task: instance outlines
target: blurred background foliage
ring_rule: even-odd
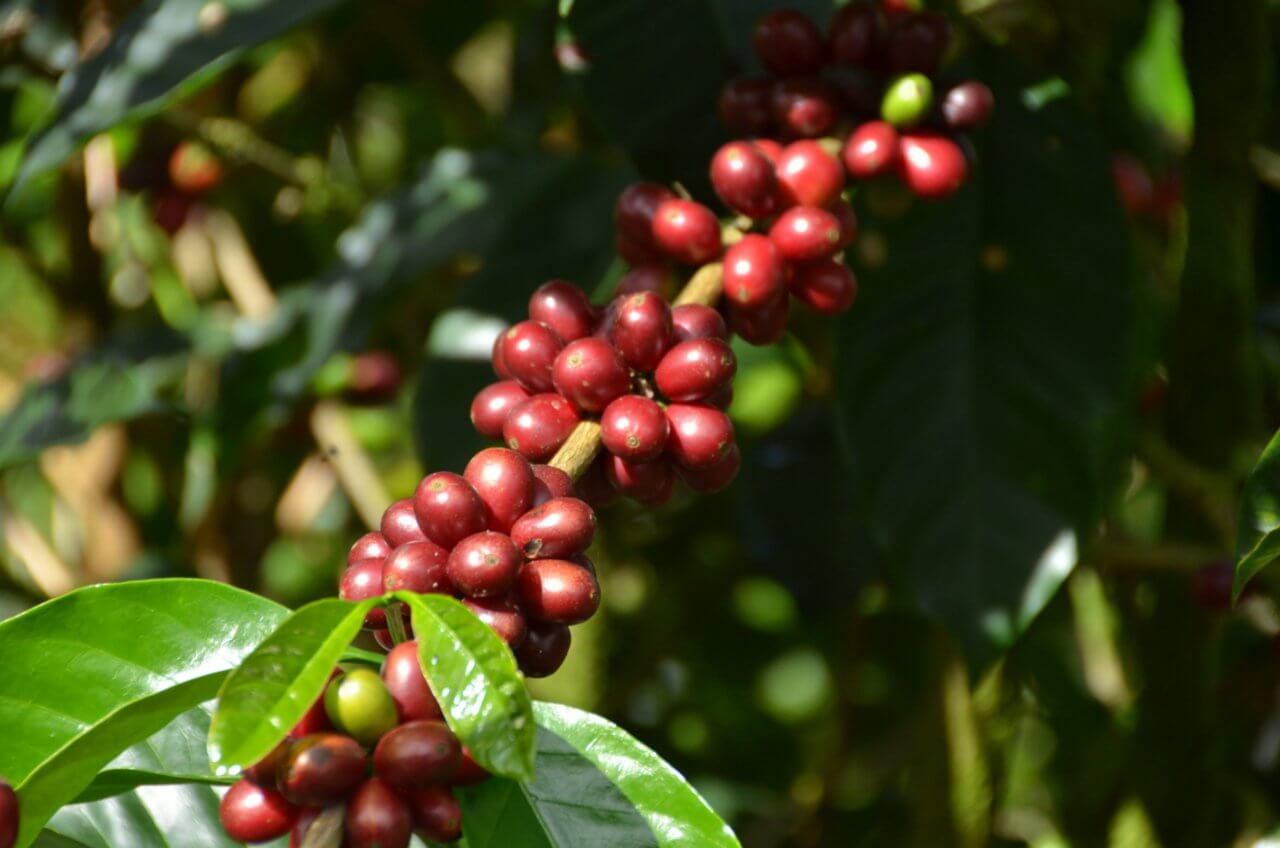
[[[606,512],[598,548],[607,612],[582,629],[567,667],[536,692],[616,718],[692,777],[750,846],[1260,846],[1280,840],[1280,669],[1275,579],[1264,571],[1233,610],[1229,602],[1238,490],[1280,414],[1280,124],[1273,87],[1280,8],[1273,0],[958,0],[967,49],[956,71],[981,75],[998,91],[997,120],[979,141],[977,178],[952,202],[928,207],[875,184],[858,193],[864,232],[850,260],[863,283],[860,304],[840,323],[801,319],[781,346],[743,349],[733,416],[744,440],[745,473],[728,492],[647,511],[623,503]],[[83,583],[179,574],[231,581],[291,605],[332,593],[346,545],[428,469],[459,468],[479,443],[465,417],[471,395],[488,380],[488,345],[540,281],[562,276],[603,297],[618,274],[609,215],[617,190],[638,176],[681,183],[704,198],[708,156],[723,139],[713,104],[726,76],[751,67],[749,26],[771,0],[397,0],[381,3],[161,0],[8,0],[0,4],[0,409],[0,522],[4,616]],[[824,20],[832,4],[807,0],[799,6]]]

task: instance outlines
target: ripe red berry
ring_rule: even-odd
[[[552,280],[539,287],[531,296],[528,307],[529,318],[552,329],[562,341],[567,342],[590,335],[593,329],[595,317],[594,309],[587,296],[581,289],[571,283],[561,280]]]
[[[945,15],[934,11],[923,11],[899,17],[890,28],[887,38],[886,53],[889,70],[896,74],[914,72],[935,75],[950,45],[952,37],[952,28]]]
[[[379,532],[374,531],[364,534],[352,545],[346,560],[349,565],[359,560],[383,558],[391,552],[392,547]]]
[[[571,643],[571,632],[568,626],[554,623],[534,622],[529,625],[528,634],[525,641],[516,652],[516,658],[522,672],[528,677],[538,678],[548,676],[560,668],[567,656]]]
[[[716,464],[704,469],[696,469],[678,468],[679,477],[694,491],[703,494],[716,493],[728,487],[736,477],[741,467],[741,452],[735,442],[722,459]]]
[[[504,380],[512,379],[511,373],[506,365],[503,353],[503,340],[505,336],[505,331],[495,336],[491,354],[491,362],[495,375]]]
[[[840,116],[840,94],[830,83],[818,78],[794,78],[776,82],[772,97],[772,105],[775,123],[790,137],[801,138],[813,138],[827,134],[833,129]]]
[[[753,345],[760,346],[772,344],[780,340],[787,330],[789,315],[789,298],[784,294],[773,300],[755,307],[742,307],[730,302],[727,307],[730,327],[745,341]]]
[[[723,280],[725,296],[730,303],[751,307],[775,300],[786,288],[786,268],[782,254],[771,239],[757,234],[748,234],[726,251],[723,264]]]
[[[491,531],[485,531],[468,537],[460,542],[449,555],[447,567],[448,577],[456,590],[469,597],[487,597],[503,595],[510,589],[523,559],[520,551],[509,536]]]
[[[454,472],[435,472],[428,475],[419,483],[413,498],[414,510],[420,526],[429,539],[446,549],[450,549],[463,538],[486,528],[485,506],[478,493],[466,479]]]
[[[542,559],[528,562],[522,567],[516,581],[516,592],[523,610],[531,617],[540,621],[571,625],[586,621],[597,611],[600,601],[600,589],[595,576],[587,569],[577,563],[561,559]]]
[[[418,655],[418,645],[416,641],[406,641],[391,649],[385,660],[381,674],[387,688],[396,704],[400,722],[406,722],[424,719],[440,719],[443,713],[422,672]]]
[[[328,732],[334,729],[326,711],[323,692],[316,700],[288,734],[288,739],[293,740],[314,734]],[[341,675],[340,669],[335,668],[330,673],[329,682]]]
[[[665,503],[673,494],[677,476],[672,463],[664,456],[645,462],[634,461],[610,454],[604,458],[608,481],[616,492],[645,505],[656,506]]]
[[[967,179],[968,169],[967,161],[961,148],[951,139],[939,135],[925,134],[910,134],[902,136],[900,144],[900,172],[905,183],[914,194],[925,199],[943,199],[953,194],[961,188]]]
[[[297,817],[297,808],[278,792],[245,779],[234,784],[223,797],[219,806],[220,819],[227,834],[234,840],[253,843],[271,841],[291,832]],[[0,801],[0,843],[11,847],[15,839],[2,839],[11,828],[16,839],[17,820],[15,799],[11,826],[4,801]]]
[[[656,210],[663,201],[676,197],[671,190],[659,184],[650,182],[639,182],[628,186],[621,193],[616,201],[614,213],[615,226],[620,236],[636,247],[650,251],[655,249],[652,232],[652,223]]]
[[[894,126],[882,120],[874,120],[862,124],[847,139],[841,154],[845,167],[853,178],[866,180],[892,172],[897,168],[899,153],[899,134]]]
[[[243,777],[259,785],[274,789],[276,785],[276,775],[280,765],[287,753],[291,740],[287,739],[277,744],[274,749],[258,762],[243,770]],[[0,795],[3,794],[4,783],[0,780]],[[0,844],[4,844],[1,839]]]
[[[619,279],[614,296],[622,296],[649,291],[654,292],[665,298],[670,296],[674,289],[674,279],[669,268],[662,264],[641,264],[631,269]]]
[[[783,150],[776,163],[776,175],[779,189],[790,205],[828,206],[837,199],[844,185],[844,173],[839,160],[814,141],[805,139],[791,143]]]
[[[516,648],[523,642],[527,634],[527,626],[525,618],[521,611],[509,597],[499,598],[467,598],[462,601],[479,619],[495,631],[499,637],[511,647]]]
[[[777,219],[769,231],[769,239],[784,259],[793,262],[812,262],[829,257],[837,250],[841,239],[840,221],[831,213],[824,209],[806,206],[797,206],[786,211]],[[735,298],[730,298],[731,302],[745,303]]]
[[[514,379],[531,392],[544,392],[552,390],[552,364],[563,346],[563,341],[550,327],[535,321],[523,321],[508,329],[501,337],[502,358],[507,370]]]
[[[637,395],[627,395],[616,400],[607,407],[601,418],[601,437],[604,447],[612,454],[634,462],[646,462],[656,459],[665,449],[668,436],[668,424],[661,407],[653,400]]]
[[[555,393],[543,393],[532,396],[515,408],[504,426],[504,440],[510,449],[518,451],[529,460],[540,462],[550,459],[569,437],[579,420],[577,413],[565,398]]]
[[[784,9],[771,12],[763,16],[756,22],[753,33],[753,43],[756,51],[765,67],[778,76],[791,76],[816,73],[824,65],[826,48],[822,35],[816,24],[801,12]]]
[[[518,453],[504,448],[490,448],[481,451],[472,458],[465,469],[464,477],[478,493],[486,508],[487,529],[506,533],[513,522],[531,508],[534,495],[534,478],[533,471],[528,461]]]
[[[394,398],[402,382],[402,375],[399,363],[391,354],[384,351],[367,351],[354,356],[351,361],[348,382],[345,393],[347,398],[353,402],[371,404],[384,403]]]
[[[771,127],[772,113],[771,101],[772,95],[772,81],[764,78],[739,77],[730,80],[722,89],[718,101],[718,113],[723,124],[731,133],[749,136],[766,134]]]
[[[672,344],[673,330],[670,306],[660,297],[653,293],[646,292],[625,298],[620,303],[609,333],[609,338],[628,365],[640,371],[652,371]]]
[[[974,80],[959,83],[948,90],[943,98],[941,110],[945,124],[951,129],[963,131],[979,129],[987,124],[994,109],[994,96],[990,88],[981,82]]]
[[[365,774],[365,752],[359,743],[350,736],[333,733],[320,733],[304,737],[294,742],[280,767],[278,782],[281,793],[292,802],[301,806],[321,806],[344,799],[359,785]]]
[[[202,194],[214,188],[222,181],[223,171],[221,162],[211,150],[199,142],[182,141],[174,149],[169,160],[169,175],[172,186],[188,194]]]
[[[457,841],[462,835],[462,814],[460,806],[447,787],[429,786],[411,790],[406,797],[415,826],[426,839],[434,843],[449,843]],[[455,785],[463,785],[455,778]],[[482,772],[487,779],[488,774]]]
[[[883,22],[879,11],[874,4],[854,2],[841,7],[832,18],[829,28],[829,42],[831,61],[837,65],[860,67],[868,67],[878,62]]]
[[[845,312],[852,306],[857,294],[856,280],[851,270],[841,263],[830,261],[825,261],[797,267],[790,282],[791,293],[799,300],[820,314],[835,315]]]
[[[676,261],[693,265],[701,264],[709,261],[719,254],[721,247],[720,224],[714,213],[707,207],[694,201],[681,198],[673,198],[663,202],[658,208],[653,218],[652,231],[654,242],[663,253]]]
[[[591,543],[596,529],[596,519],[593,509],[577,497],[562,497],[533,508],[512,525],[510,540],[518,551],[528,558],[567,558],[583,553]]]
[[[345,819],[345,830],[346,844],[353,848],[407,848],[412,835],[413,823],[408,805],[394,790],[377,776],[363,782],[347,804]]]
[[[384,559],[371,559],[358,561],[345,569],[340,578],[339,597],[344,601],[356,602],[381,596],[384,592]],[[366,628],[381,628],[386,626],[385,610],[379,607],[369,611],[363,623]]]
[[[843,250],[851,245],[856,240],[858,233],[858,224],[856,216],[851,205],[842,200],[838,200],[827,207],[827,210],[835,216],[840,225],[840,236],[837,243],[837,250]]]
[[[706,405],[673,403],[665,411],[672,429],[667,451],[679,466],[692,469],[704,469],[715,465],[725,457],[734,443],[734,428],[728,416],[722,411]]]
[[[535,477],[535,494],[533,503],[535,507],[555,498],[573,496],[574,491],[573,479],[561,469],[547,465],[539,464],[532,467]]]
[[[719,198],[732,210],[752,218],[764,218],[774,213],[777,203],[777,179],[769,159],[749,141],[733,141],[722,146],[713,157],[710,168],[710,179]]]
[[[489,779],[492,775],[477,763],[468,749],[464,745],[462,762],[452,782],[453,786],[468,786],[480,784]]]
[[[598,510],[614,502],[617,496],[617,492],[611,484],[606,473],[606,464],[611,456],[606,452],[602,451],[574,484],[575,494],[594,508]]]
[[[728,329],[723,317],[717,310],[703,304],[691,303],[672,307],[672,316],[674,339],[676,343],[698,338],[719,338],[728,341]]]
[[[295,824],[291,831],[288,848],[303,848],[307,835],[315,821],[323,811],[321,808],[304,808],[299,811]]]
[[[376,774],[394,788],[403,790],[418,786],[447,783],[457,771],[462,759],[462,748],[457,738],[445,723],[438,721],[413,721],[399,726],[383,736],[374,750],[373,761]]]
[[[703,402],[707,404],[723,411],[727,411],[731,405],[733,400],[733,387],[730,385],[709,397]]]
[[[736,372],[736,357],[727,343],[718,339],[699,339],[680,343],[672,348],[664,357],[655,372],[655,382],[660,392],[671,401],[686,402],[705,400],[730,384]]]
[[[497,439],[502,437],[502,429],[512,409],[531,395],[515,380],[504,380],[492,384],[480,390],[472,401],[470,419],[473,425],[480,434],[488,438]]]
[[[416,517],[412,499],[405,499],[394,502],[384,513],[381,520],[381,534],[393,548],[411,541],[423,540],[427,538]]]
[[[623,356],[613,345],[603,339],[593,337],[580,339],[567,345],[556,359],[553,369],[553,380],[556,390],[579,409],[593,413],[600,412],[612,400],[628,392],[631,387],[631,375]],[[661,297],[652,293],[646,294],[661,301]]]
[[[387,559],[383,568],[383,584],[386,592],[404,590],[419,593],[437,593],[452,594],[452,588],[446,573],[445,567],[449,554],[448,550],[430,541],[420,541],[405,544],[396,549]]]

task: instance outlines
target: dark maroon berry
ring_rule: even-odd
[[[629,366],[640,371],[652,371],[672,344],[673,330],[670,306],[658,295],[648,292],[626,297],[620,304],[608,337]]]
[[[518,551],[528,558],[567,558],[583,553],[591,543],[596,527],[596,518],[592,508],[574,496],[554,499],[529,511],[512,526],[510,540]]]
[[[772,81],[764,78],[739,77],[731,80],[722,88],[718,102],[718,113],[723,124],[731,133],[748,136],[765,134],[770,130],[772,119]]]
[[[445,723],[438,721],[415,721],[400,725],[381,738],[374,751],[373,761],[376,774],[394,788],[402,790],[425,785],[447,783],[457,771],[462,759],[462,748],[457,738]]]
[[[542,559],[528,562],[522,567],[516,581],[516,592],[523,610],[531,617],[540,621],[571,625],[586,621],[597,611],[600,601],[600,589],[595,576],[585,568],[571,561],[560,559]]]
[[[733,400],[733,387],[730,385],[709,397],[703,402],[707,404],[723,411],[727,411],[731,405]]]
[[[935,75],[951,43],[952,29],[945,15],[932,11],[923,11],[903,16],[896,20],[890,29],[887,37],[886,52],[889,70],[895,74],[915,72]]]
[[[509,597],[500,598],[467,598],[462,601],[479,619],[495,631],[499,637],[511,647],[516,648],[523,642],[527,634],[527,627],[525,618],[521,611]]]
[[[881,106],[884,84],[878,74],[861,69],[841,68],[832,76],[832,83],[838,93],[843,110],[847,116],[859,121],[878,116]]]
[[[553,379],[556,390],[579,409],[591,413],[598,413],[614,399],[628,392],[631,386],[631,378],[627,363],[617,349],[606,340],[592,337],[577,340],[566,346],[556,359],[553,370]],[[649,293],[651,297],[661,300],[660,295]]]
[[[897,129],[886,121],[874,120],[862,124],[848,138],[843,148],[841,156],[846,169],[853,178],[865,180],[894,172],[898,166],[899,148],[899,135]]]
[[[714,213],[707,207],[694,201],[680,198],[672,198],[662,203],[655,212],[652,230],[654,242],[664,254],[678,262],[693,265],[703,264],[715,258],[721,250],[721,239],[720,224]]]
[[[950,129],[964,131],[979,129],[987,124],[994,109],[994,96],[990,88],[981,82],[974,80],[970,80],[955,85],[946,92],[941,107],[944,122]]]
[[[787,136],[797,138],[813,138],[827,134],[833,129],[840,116],[840,93],[829,83],[819,78],[799,78],[779,81],[775,86],[772,96],[772,105],[775,122]]]
[[[535,492],[533,506],[538,506],[554,498],[573,496],[574,490],[573,479],[561,469],[548,465],[539,464],[532,467],[535,477]]]
[[[578,414],[564,397],[555,393],[535,394],[515,408],[504,426],[504,440],[511,449],[519,452],[529,460],[540,462],[550,459],[567,439],[578,423]]]
[[[814,310],[825,315],[835,315],[845,312],[852,306],[857,294],[856,280],[851,270],[841,263],[830,261],[825,261],[800,266],[795,269],[790,282],[790,291],[799,300]]]
[[[789,205],[827,206],[837,199],[844,185],[844,174],[840,161],[815,141],[804,139],[790,144],[781,152],[776,164],[776,176],[779,188]]]
[[[464,478],[475,488],[485,505],[488,529],[506,533],[513,522],[531,508],[534,495],[534,474],[529,462],[517,452],[501,448],[490,448],[481,451],[472,458],[465,469]]]
[[[623,296],[646,292],[654,292],[665,298],[670,297],[674,290],[674,278],[669,268],[662,264],[642,264],[634,267],[620,278],[615,290],[615,296]]]
[[[832,18],[829,28],[829,42],[831,61],[838,66],[868,67],[878,62],[881,36],[883,25],[879,11],[874,4],[853,2],[841,7]]]
[[[480,784],[488,780],[492,775],[477,763],[468,749],[464,745],[463,750],[462,762],[452,781],[453,786],[468,786]]]
[[[723,317],[718,311],[711,307],[702,304],[690,303],[672,307],[672,316],[674,339],[676,343],[698,338],[719,338],[728,341],[728,329]]]
[[[288,751],[290,740],[286,739],[280,742],[271,752],[258,762],[243,771],[243,777],[259,785],[274,789],[276,785],[276,776],[280,765]],[[4,784],[0,782],[0,788]]]
[[[554,623],[534,622],[529,625],[528,634],[525,641],[516,652],[516,658],[522,672],[528,677],[539,678],[549,676],[559,669],[567,656],[571,643],[571,633],[568,626]]]
[[[843,250],[853,244],[858,234],[858,221],[851,205],[842,200],[838,200],[828,206],[827,210],[835,216],[839,224],[840,234],[837,244],[837,250]]]
[[[735,442],[721,460],[714,465],[707,468],[697,470],[682,468],[678,469],[679,476],[693,491],[704,494],[716,493],[728,487],[736,477],[741,467],[741,452]]]
[[[753,43],[756,51],[765,67],[778,76],[791,76],[815,73],[821,69],[826,59],[825,43],[818,27],[803,13],[793,10],[782,9],[771,12],[763,16],[756,22],[753,33]]]
[[[291,831],[288,848],[302,848],[309,831],[324,809],[313,807],[300,809],[295,823]]]
[[[668,437],[668,423],[661,407],[653,400],[637,395],[629,395],[618,399],[607,407],[601,418],[601,437],[603,445],[611,454],[635,462],[649,462],[659,457],[665,448]]]
[[[473,399],[470,412],[470,418],[473,425],[480,434],[488,438],[495,439],[502,439],[502,429],[512,409],[531,395],[515,380],[503,380],[485,387]]]
[[[661,251],[651,244],[643,245],[634,241],[621,233],[615,235],[615,251],[630,265],[659,264],[665,262],[666,258]]]
[[[749,141],[733,141],[721,147],[713,157],[710,168],[710,179],[717,194],[727,207],[750,218],[766,218],[775,212],[778,198],[777,194],[778,186],[773,167],[768,158]]]
[[[334,730],[325,708],[323,692],[321,694],[297,723],[289,732],[288,739],[293,740],[314,734],[329,732]],[[335,668],[330,673],[329,682],[341,675],[340,669]]]
[[[768,237],[784,259],[791,262],[811,262],[827,258],[837,250],[842,236],[839,220],[827,210],[808,206],[798,206],[785,211],[770,228]],[[730,298],[733,302],[744,302]]]
[[[280,767],[278,782],[281,793],[292,802],[301,806],[321,806],[344,799],[359,785],[365,775],[365,752],[359,743],[350,736],[332,733],[321,733],[304,737],[294,742]]]
[[[552,390],[552,366],[557,355],[563,347],[563,341],[549,326],[533,321],[522,321],[503,333],[501,343],[502,357],[507,370],[514,379],[531,392],[546,392]]]
[[[381,520],[381,533],[393,549],[410,541],[419,541],[427,538],[416,517],[412,499],[404,499],[394,502],[384,513]]]
[[[942,199],[950,196],[960,189],[967,179],[968,163],[962,150],[954,141],[943,136],[930,134],[908,134],[902,136],[900,142],[900,173],[908,188],[917,196],[927,199]]]
[[[378,597],[384,594],[384,559],[371,559],[359,561],[348,567],[341,575],[339,589],[339,597],[345,601],[356,602]],[[365,628],[381,628],[386,626],[386,616],[385,609],[378,607],[368,612],[364,622]]]
[[[377,776],[363,782],[347,804],[345,819],[345,844],[352,848],[408,848],[412,834],[413,824],[408,805],[390,786]]]
[[[219,807],[220,820],[227,834],[234,840],[252,843],[271,841],[289,833],[297,819],[297,809],[283,795],[271,788],[260,786],[246,779],[236,782],[222,798]],[[0,800],[0,838],[4,837],[7,829],[17,830],[16,801],[11,827],[5,808],[9,805]],[[14,839],[0,840],[2,844],[12,846]]]
[[[400,722],[406,722],[424,719],[440,719],[443,713],[422,672],[418,655],[417,641],[406,641],[392,648],[385,660],[381,674],[387,688],[396,704]]]
[[[655,506],[665,503],[673,494],[677,476],[672,464],[664,455],[648,462],[636,462],[611,454],[605,457],[608,480],[616,492],[646,505]]]
[[[500,378],[507,381],[513,377],[506,365],[502,349],[502,345],[505,334],[505,331],[498,334],[494,341],[491,354],[491,363],[495,374]]]
[[[486,528],[485,506],[478,493],[466,479],[454,472],[435,472],[425,477],[418,485],[413,498],[414,509],[419,525],[428,538],[448,550],[463,538]]]
[[[705,469],[715,465],[725,457],[734,444],[734,428],[728,416],[723,412],[706,405],[672,403],[665,410],[671,429],[667,452],[682,467],[693,469]]]
[[[379,532],[374,531],[364,534],[352,545],[346,560],[349,565],[361,560],[384,558],[391,552],[392,547]]]
[[[462,837],[462,812],[460,806],[447,787],[429,786],[414,789],[407,793],[406,798],[415,827],[426,840],[436,843],[447,843],[456,841]],[[455,780],[455,785],[464,785],[459,783]]]
[[[522,561],[521,551],[509,536],[491,531],[485,531],[463,539],[448,556],[448,577],[456,590],[469,597],[487,597],[503,595],[511,588]]]
[[[594,508],[598,510],[611,504],[616,500],[617,492],[611,484],[606,471],[606,464],[611,456],[605,452],[601,452],[582,475],[575,482],[575,495],[583,500]]]
[[[453,590],[444,567],[450,554],[447,549],[430,541],[408,543],[396,549],[386,561],[383,570],[383,581],[386,592],[404,590],[422,594],[429,593],[451,594]]]
[[[561,280],[552,280],[539,287],[530,298],[528,309],[529,318],[552,329],[562,341],[568,342],[591,335],[595,318],[594,309],[585,293],[574,284]]]
[[[730,384],[736,372],[736,359],[732,350],[727,343],[718,339],[699,339],[680,343],[672,348],[664,357],[655,372],[655,382],[660,392],[671,401],[687,402],[704,400]]]
[[[755,307],[742,307],[730,302],[728,306],[728,315],[730,327],[745,341],[756,346],[773,344],[782,338],[787,329],[789,316],[789,298],[784,294],[774,300]]]
[[[676,197],[671,190],[659,184],[650,182],[639,182],[626,187],[616,201],[614,213],[615,225],[619,235],[635,246],[650,251],[655,249],[652,231],[652,222],[656,211],[663,202]],[[638,263],[623,254],[629,262]]]
[[[758,234],[747,234],[737,243],[729,247],[725,254],[722,271],[725,297],[731,303],[747,307],[754,307],[777,299],[786,289],[786,267],[781,253],[772,240]]]

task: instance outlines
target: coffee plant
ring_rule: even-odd
[[[1280,550],[1280,383],[1272,255],[1280,173],[1271,48],[1280,13],[1266,2],[881,0],[501,0],[375,4],[270,0],[11,0],[0,5],[0,222],[0,540],[0,848],[543,846],[1265,846],[1280,838],[1280,618],[1270,566]]]

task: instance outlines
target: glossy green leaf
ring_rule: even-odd
[[[381,602],[375,598],[356,604],[329,597],[306,605],[285,619],[226,680],[220,692],[208,739],[209,760],[219,775],[253,765],[272,750],[322,694],[333,669],[359,631],[367,611]]]
[[[95,801],[127,793],[140,787],[190,783],[229,784],[234,779],[217,777],[212,774],[207,754],[207,738],[214,704],[210,702],[194,708],[176,717],[155,734],[125,750],[105,766],[76,798],[77,803]]]
[[[125,794],[93,802],[63,807],[48,823],[34,845],[38,848],[182,848],[236,848],[242,844],[230,839],[221,826],[218,815],[219,795],[213,786],[195,785],[145,786]]]
[[[1264,568],[1280,556],[1280,432],[1277,432],[1265,449],[1246,481],[1241,497],[1238,526],[1237,555],[1234,583],[1234,592],[1237,597],[1245,585]]]
[[[395,595],[409,606],[423,671],[452,729],[480,764],[495,774],[524,779],[533,775],[535,729],[531,700],[510,650],[503,641],[463,605],[451,597],[400,592]]]

